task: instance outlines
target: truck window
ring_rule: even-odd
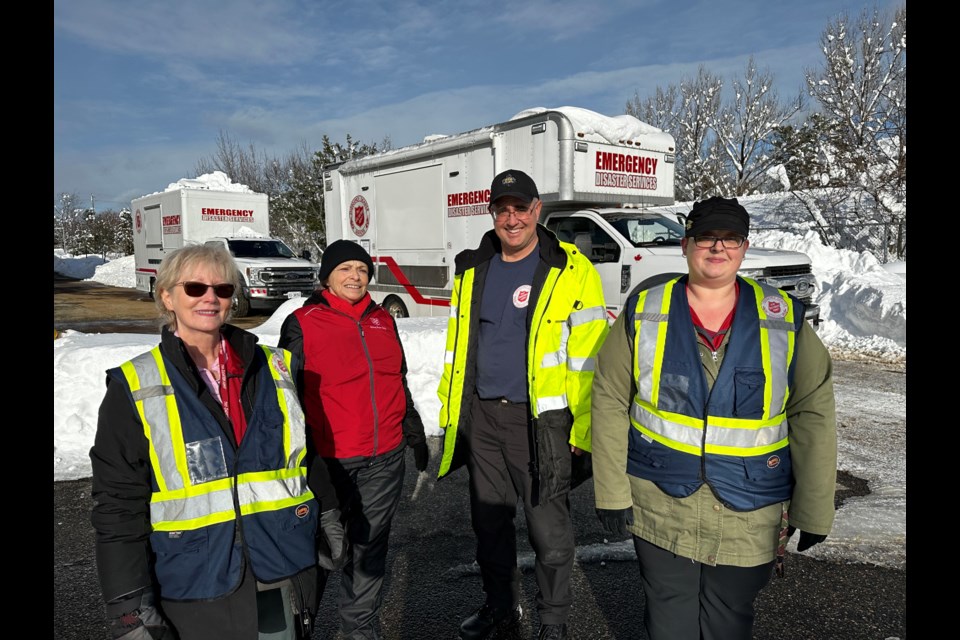
[[[242,258],[292,258],[296,257],[292,250],[281,241],[269,239],[243,240],[230,239],[229,246],[231,252],[235,257]]]
[[[558,237],[562,241],[574,244],[594,263],[611,262],[618,262],[620,257],[620,245],[593,221],[586,218],[571,217],[553,218],[548,221],[547,225]]]
[[[636,247],[656,245],[679,246],[684,235],[684,229],[676,222],[666,217],[658,216],[625,217],[610,221],[613,226],[618,231]]]

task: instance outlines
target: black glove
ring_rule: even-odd
[[[339,509],[331,509],[321,514],[320,521],[321,530],[318,539],[318,563],[320,567],[332,571],[342,568],[346,560],[348,542],[344,526],[340,520],[341,516]]]
[[[605,532],[613,536],[622,537],[628,534],[626,526],[634,523],[632,511],[632,507],[620,509],[603,509],[597,508],[596,513],[600,521]]]
[[[807,532],[801,531],[797,546],[797,551],[802,552],[824,541],[828,536],[824,534],[814,534]],[[788,539],[793,535],[797,528],[793,526],[788,526],[787,535]]]
[[[423,472],[427,469],[429,458],[429,449],[426,442],[421,442],[412,446],[413,452],[414,452],[415,466],[418,472]]]
[[[110,636],[113,640],[167,640],[172,638],[172,634],[154,604],[154,597],[152,589],[146,588],[141,592],[111,601],[106,604],[106,614],[108,621]]]

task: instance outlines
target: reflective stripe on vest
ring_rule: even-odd
[[[659,409],[661,376],[672,294],[678,288],[676,279],[662,286],[642,292],[639,296],[634,317],[634,376],[638,387],[630,411],[631,424],[643,434],[669,448],[693,455],[718,454],[742,457],[758,456],[787,446],[788,425],[784,411],[788,394],[787,373],[793,358],[795,343],[793,300],[784,297],[774,288],[746,279],[754,291],[760,323],[760,351],[765,379],[762,418],[754,419],[709,415],[704,418],[684,415]],[[769,317],[763,307],[763,300],[772,296],[787,305],[784,320]]]
[[[228,521],[236,517],[233,501],[234,478],[228,477],[198,484],[192,484],[188,469],[186,449],[179,412],[171,383],[159,347],[120,365],[136,405],[148,441],[153,474],[159,490],[151,495],[151,523],[154,530],[188,530]],[[242,473],[236,477],[238,501],[242,515],[276,510],[299,504],[311,497],[306,478],[306,470],[300,465],[306,453],[306,433],[304,420],[290,372],[290,352],[261,345],[265,353],[281,412],[284,416],[283,435],[285,467],[280,469]]]

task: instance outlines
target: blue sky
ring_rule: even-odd
[[[796,97],[803,88],[803,70],[821,65],[818,40],[828,22],[844,11],[855,17],[863,8],[895,8],[901,1],[793,0],[581,0],[516,2],[461,0],[454,1],[306,0],[54,0],[54,193],[76,193],[84,203],[92,197],[98,210],[128,206],[132,198],[165,189],[168,184],[192,175],[198,160],[214,155],[220,130],[239,143],[281,157],[301,146],[318,149],[323,133],[342,143],[347,132],[361,142],[379,142],[388,136],[395,147],[416,143],[429,134],[462,132],[502,121],[529,107],[577,106],[609,115],[622,114],[628,100],[695,76],[700,65],[726,80],[742,73],[751,54],[759,68],[773,72],[781,98]]]

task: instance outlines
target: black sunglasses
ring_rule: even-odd
[[[208,288],[213,288],[214,292],[218,298],[227,299],[232,298],[235,292],[235,285],[228,283],[223,283],[212,285],[199,282],[192,282],[188,281],[178,283],[174,286],[183,286],[184,291],[188,296],[196,298],[203,296],[207,292]]]

